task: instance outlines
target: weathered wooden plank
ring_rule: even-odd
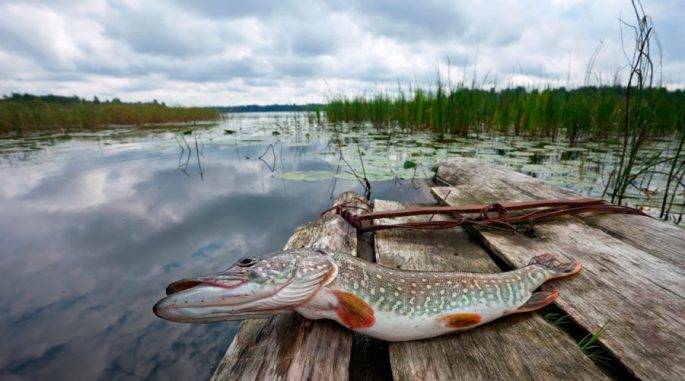
[[[348,379],[352,334],[332,321],[309,321],[293,313],[260,320],[246,320],[243,324],[214,373],[212,380],[276,380],[329,379],[344,380]],[[285,249],[308,247],[326,248],[356,255],[357,231],[340,217],[329,212],[318,220],[298,227],[285,246]],[[334,206],[345,203],[352,206],[351,210],[361,213],[371,209],[362,197],[351,192],[347,192],[335,199]]]
[[[681,268],[685,268],[685,229],[653,218],[636,215],[597,215],[579,217],[586,223],[602,230],[620,240],[630,244],[666,261],[670,262]],[[500,187],[504,189],[512,189],[529,196],[533,199],[546,199],[579,196],[571,191],[552,186],[534,178],[503,168],[485,164],[481,161],[470,158],[460,158],[439,164],[435,178],[449,185],[478,184],[485,181],[493,187]]]
[[[537,314],[522,314],[509,316],[471,331],[426,340],[389,344],[391,367],[395,378],[403,380],[412,379],[486,380],[507,379],[601,379],[606,378],[580,350],[577,345],[564,333]],[[376,232],[375,242],[377,262],[386,266],[405,269],[481,272],[500,272],[498,268],[486,252],[475,243],[460,228],[436,231],[390,230]],[[385,211],[403,208],[403,204],[387,201],[375,200],[374,211]],[[427,216],[398,218],[391,221],[419,221]],[[391,222],[382,219],[380,223]]]
[[[605,331],[600,340],[626,368],[640,378],[653,379],[680,379],[685,372],[685,271],[675,263],[683,263],[684,251],[669,253],[663,250],[658,256],[643,248],[652,246],[647,235],[640,245],[594,227],[575,217],[564,217],[535,225],[539,238],[532,238],[506,232],[475,230],[482,242],[493,252],[513,267],[525,266],[533,255],[548,252],[578,258],[584,266],[583,271],[574,279],[555,282],[561,293],[556,304],[589,332],[595,332],[604,325]],[[550,192],[551,187],[509,171],[489,168],[486,164],[470,160],[457,160],[438,168],[437,173],[441,178],[455,183],[454,187],[433,189],[435,196],[449,205],[525,200],[558,197],[563,194],[570,195],[565,191]],[[602,225],[609,226],[608,220],[612,218],[631,224],[638,220],[619,216],[603,216]]]

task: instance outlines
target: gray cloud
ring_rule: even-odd
[[[160,7],[151,7],[146,5],[134,7],[123,5],[114,7],[109,17],[105,21],[104,27],[106,36],[120,40],[129,46],[135,51],[142,54],[155,54],[179,57],[214,54],[219,53],[224,49],[223,40],[236,39],[239,35],[227,36],[210,22],[195,18],[185,18],[182,14]]]
[[[313,56],[334,53],[338,46],[334,36],[323,34],[316,30],[309,30],[307,31],[302,31],[294,36],[291,47],[292,47],[293,53],[305,56]]]
[[[210,0],[199,2],[179,0],[174,0],[173,3],[180,7],[187,9],[195,13],[215,18],[238,18],[256,16],[265,16],[273,14],[277,12],[287,12],[297,5],[295,2],[286,0],[262,0],[240,1]]]
[[[60,30],[51,30],[50,26],[60,21],[49,12],[39,10],[32,14],[26,14],[26,8],[6,6],[4,14],[0,23],[0,46],[9,53],[21,56],[33,58],[41,66],[56,69],[64,62],[64,47],[60,48],[54,42],[62,36],[55,35]]]
[[[533,86],[551,84],[582,85],[588,59],[601,39],[603,46],[595,66],[596,78],[610,78],[623,63],[617,18],[632,16],[625,0],[484,1],[466,5],[444,0],[383,2],[355,0],[317,1],[204,1],[158,0],[143,2],[124,0],[68,1],[10,0],[0,3],[0,94],[16,91],[114,96],[127,100],[147,100],[154,98],[172,103],[192,104],[298,102],[318,102],[330,91],[350,93],[396,88],[396,81],[431,82],[437,70],[455,80],[471,81],[474,71],[478,77],[476,83]],[[685,87],[683,42],[685,10],[678,0],[645,4],[656,25],[664,55],[664,81],[671,87]]]
[[[410,40],[417,39],[444,40],[457,37],[461,35],[468,29],[457,2],[448,0],[429,0],[420,2],[409,0],[404,0],[389,2],[358,0],[360,1],[346,2],[341,3],[351,5],[353,10],[364,22],[365,28],[391,38],[398,38]]]

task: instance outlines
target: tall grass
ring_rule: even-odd
[[[369,122],[378,127],[399,127],[409,130],[427,130],[442,134],[468,134],[472,132],[491,131],[527,135],[556,137],[563,133],[573,145],[580,139],[603,139],[620,136],[624,142],[624,150],[629,150],[627,157],[620,159],[619,187],[625,189],[634,156],[640,149],[640,144],[653,137],[673,136],[682,131],[685,112],[685,94],[682,90],[670,91],[661,87],[653,87],[654,65],[661,62],[660,49],[656,60],[653,44],[658,46],[650,17],[646,15],[640,0],[631,0],[636,20],[633,25],[621,20],[621,40],[623,44],[623,28],[634,33],[634,53],[627,63],[629,79],[625,85],[620,85],[620,71],[615,74],[613,86],[586,86],[574,89],[558,88],[530,89],[520,87],[497,90],[478,88],[475,71],[470,86],[463,82],[453,85],[438,75],[432,85],[401,87],[393,94],[386,92],[357,97],[333,96],[325,107],[330,122]],[[589,83],[595,61],[602,44],[600,43],[588,63],[585,84]],[[623,46],[624,52],[632,50],[627,46]]]
[[[564,88],[483,90],[476,87],[473,80],[471,87],[445,85],[439,75],[431,88],[410,87],[407,93],[401,87],[396,95],[378,93],[369,97],[335,97],[329,101],[326,111],[330,122],[372,122],[377,128],[396,126],[412,131],[419,129],[433,131],[441,136],[447,133],[466,135],[472,132],[493,131],[507,134],[564,137],[574,146],[588,140],[610,140],[621,143],[612,156],[614,160],[602,195],[614,203],[622,205],[629,196],[628,189],[634,188],[650,197],[650,193],[660,193],[661,201],[660,218],[668,220],[685,177],[685,94],[682,90],[669,91],[661,87],[654,87],[655,65],[661,65],[661,52],[652,20],[645,12],[640,0],[631,0],[635,18],[632,24],[621,19],[621,43],[624,27],[634,39],[631,57],[627,52],[629,48],[623,45],[629,77],[625,86],[618,85],[619,72],[615,74],[614,86],[584,87],[568,90]],[[645,148],[651,140],[666,138],[679,143],[674,153],[667,149],[646,152]],[[586,83],[588,83],[601,43],[590,58],[586,74]],[[664,186],[650,185],[655,177],[663,180]],[[678,224],[682,218],[681,214],[671,218]],[[588,347],[592,350],[592,342],[589,338]]]
[[[331,98],[325,108],[329,122],[369,122],[378,128],[396,126],[409,130],[427,130],[442,134],[446,133],[464,135],[473,132],[487,131],[539,136],[554,136],[565,134],[573,143],[582,138],[604,138],[622,133],[625,102],[624,94],[625,88],[619,86],[585,87],[574,89],[557,88],[537,89],[513,88],[498,90],[486,90],[461,86],[448,87],[439,79],[429,88],[411,87],[407,90],[401,89],[394,96],[384,91],[370,96],[345,97],[339,96]],[[681,116],[685,109],[685,91],[669,91],[663,88],[644,88],[642,96],[651,108],[643,116],[654,135],[670,134],[682,129]]]
[[[123,103],[115,99],[110,102],[88,101],[73,97],[43,96],[43,97],[13,94],[13,96],[0,99],[0,133],[15,132],[21,132],[54,128],[66,128],[73,127],[94,128],[112,125],[135,125],[176,122],[184,122],[219,119],[218,111],[212,108],[184,107],[170,107],[157,102],[147,103]]]

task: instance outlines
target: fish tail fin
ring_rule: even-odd
[[[575,259],[571,259],[570,261],[563,262],[559,260],[559,257],[551,254],[544,254],[533,257],[530,261],[528,265],[539,265],[546,269],[550,273],[549,278],[550,279],[560,278],[569,276],[579,273],[582,267],[579,261]]]
[[[552,290],[537,292],[533,292],[530,298],[521,306],[514,311],[514,312],[518,313],[527,312],[538,310],[548,305],[554,301],[558,296],[558,290],[552,288]]]

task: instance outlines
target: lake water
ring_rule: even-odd
[[[315,219],[318,213],[329,206],[331,193],[360,188],[355,181],[337,180],[334,189],[331,181],[293,181],[277,178],[267,164],[258,159],[270,142],[276,143],[278,172],[326,170],[331,166],[317,156],[327,142],[310,133],[309,144],[300,144],[307,138],[295,132],[286,138],[273,135],[274,115],[248,115],[241,121],[229,121],[230,128],[243,129],[245,133],[224,135],[225,126],[197,128],[194,135],[183,135],[179,129],[116,130],[78,135],[0,141],[0,309],[0,379],[97,379],[164,378],[191,379],[208,377],[226,350],[239,324],[232,322],[203,325],[185,325],[164,321],[153,316],[152,305],[163,295],[166,284],[181,277],[224,269],[240,256],[261,254],[281,249],[296,225]],[[409,182],[386,181],[375,186],[374,196],[410,200],[417,194]],[[198,135],[199,161],[194,145]],[[269,126],[268,134],[262,134],[264,126]]]
[[[526,141],[509,137],[469,137],[437,142],[424,134],[379,133],[365,127],[325,127],[309,121],[306,114],[240,114],[215,125],[189,127],[121,128],[93,133],[0,139],[0,320],[0,377],[4,379],[127,379],[208,378],[227,348],[239,324],[232,322],[188,326],[155,318],[150,307],[161,297],[168,282],[190,275],[216,271],[228,267],[236,258],[279,250],[297,225],[312,220],[330,204],[331,196],[345,190],[363,190],[351,172],[365,173],[374,181],[372,197],[408,201],[419,200],[423,196],[412,179],[428,176],[434,160],[457,155],[480,157],[594,196],[603,189],[601,179],[612,149],[595,144],[580,149],[545,140]],[[649,208],[654,202],[633,191],[633,203]],[[654,149],[669,149],[669,141],[658,143]]]

